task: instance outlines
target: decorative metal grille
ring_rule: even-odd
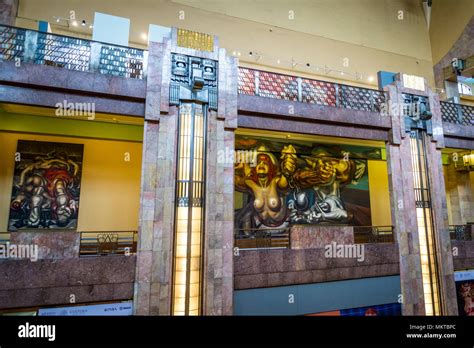
[[[240,249],[270,249],[274,248],[277,249],[290,248],[290,228],[278,228],[274,229],[238,229],[234,230],[234,245]]]
[[[143,73],[144,51],[142,50],[131,48],[106,45],[102,45],[101,49],[99,69],[100,73],[129,78],[143,79]]]
[[[474,125],[474,107],[472,106],[464,105],[460,105],[462,113],[463,119],[463,124],[468,125]]]
[[[292,76],[283,75],[260,71],[259,74],[259,85],[258,96],[285,100],[298,101],[298,83],[296,77]]]
[[[450,225],[449,228],[450,236],[452,240],[467,241],[473,240],[472,239],[472,225]]]
[[[386,93],[382,91],[337,84],[329,82],[310,79],[306,79],[285,75],[245,68],[239,68],[239,86],[238,90],[239,94],[252,95],[277,99],[303,102],[327,106],[333,106],[356,110],[380,112],[386,100]]]
[[[255,70],[244,68],[239,68],[238,81],[238,92],[239,94],[250,95],[256,95],[255,74]]]
[[[474,125],[474,107],[471,106],[458,104],[449,102],[440,101],[441,107],[442,118],[444,122],[465,125],[470,125],[468,126]]]
[[[346,85],[341,85],[339,89],[340,95],[341,106],[344,108],[357,110],[368,111],[374,111],[373,96],[370,90]]]
[[[306,79],[302,79],[302,101],[308,103],[329,106],[336,106],[336,89],[334,84],[332,83],[322,81]]]
[[[19,57],[23,61],[24,53],[24,46],[25,36],[26,30],[22,29],[10,27],[0,26],[0,60],[7,61],[15,60]]]
[[[91,52],[90,47],[90,41],[81,39],[55,35],[44,33],[38,33],[37,49],[35,55],[35,63],[38,64],[53,66],[79,71],[89,71],[89,64]]]

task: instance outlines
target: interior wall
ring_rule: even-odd
[[[435,0],[433,3],[429,33],[431,44],[432,60],[434,64],[437,64],[450,49],[459,37],[467,24],[474,14],[474,1],[470,0]]]
[[[387,163],[384,161],[378,161],[368,160],[369,185],[370,203],[371,208],[372,226],[388,226],[392,225],[391,214],[389,190]]]
[[[7,231],[10,199],[11,199],[14,167],[14,157],[19,139],[28,140],[73,143],[84,144],[84,150],[78,223],[77,231],[125,231],[138,230],[138,222],[141,170],[142,144],[135,142],[90,139],[17,133],[0,132],[0,190],[0,231]],[[125,161],[125,155],[128,151],[130,155],[130,161]]]

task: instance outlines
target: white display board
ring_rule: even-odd
[[[92,40],[117,45],[128,46],[129,41],[130,25],[130,19],[96,12],[95,14],[94,21],[93,35]]]
[[[171,28],[152,24],[149,25],[148,42],[155,42],[162,43],[164,38],[170,38],[171,36]]]

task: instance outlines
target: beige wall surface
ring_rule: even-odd
[[[20,0],[18,25],[31,26],[31,19],[50,21],[54,32],[71,35],[71,30],[54,22],[53,16],[68,17],[70,10],[75,10],[77,19],[92,22],[95,11],[131,18],[130,42],[136,46],[146,48],[147,41],[140,36],[148,31],[148,24],[177,27],[217,35],[221,45],[231,53],[235,51],[242,53],[239,57],[242,65],[262,66],[293,74],[305,74],[326,80],[333,80],[375,87],[377,70],[409,73],[427,78],[429,84],[433,85],[433,75],[429,37],[421,5],[417,1],[407,0],[254,0],[207,0],[110,0],[106,1],[86,0]],[[91,29],[79,27],[73,28],[75,36],[90,37]],[[270,58],[263,58],[258,61],[248,55],[249,50]],[[324,66],[348,73],[343,75],[336,71],[325,72]],[[302,63],[293,68],[291,61]],[[289,11],[293,11],[294,19],[290,20]],[[374,77],[373,81],[368,81],[369,76]],[[401,10],[404,18],[399,19]],[[310,63],[311,67],[307,68],[305,63]],[[322,69],[316,70],[316,65]]]
[[[14,167],[14,155],[16,151],[18,139],[27,140],[74,143],[84,144],[84,152],[82,174],[78,226],[76,231],[100,231],[137,230],[139,206],[142,144],[130,142],[98,140],[62,137],[0,132],[0,232],[6,232],[8,224],[9,206],[11,197]],[[124,161],[126,152],[130,152],[130,162]]]
[[[433,4],[431,21],[429,33],[431,42],[432,58],[433,64],[438,63],[451,48],[463,31],[466,25],[474,14],[474,1],[470,0],[435,0]]]

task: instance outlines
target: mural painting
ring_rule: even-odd
[[[73,144],[18,140],[17,149],[9,218],[9,231],[15,231],[21,229],[75,229],[77,226],[83,154],[83,144]]]
[[[339,224],[365,226],[371,225],[370,204],[368,185],[368,176],[367,159],[382,159],[381,149],[375,148],[326,145],[307,142],[293,142],[273,139],[238,136],[236,140],[236,152],[254,152],[254,160],[235,164],[235,189],[240,201],[236,204],[235,219],[235,228],[242,231],[260,229],[282,229],[294,224]]]

